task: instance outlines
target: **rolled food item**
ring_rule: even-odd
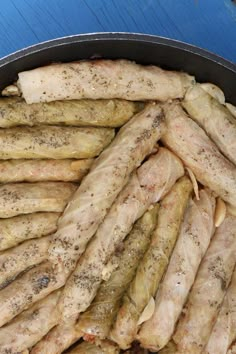
[[[22,125],[28,126],[43,125],[59,125],[86,126],[119,127],[126,123],[134,114],[139,109],[140,105],[124,100],[83,100],[57,101],[49,103],[38,103],[29,105],[23,100],[19,98],[0,98],[0,128],[7,128]]]
[[[153,351],[157,351],[163,348],[168,343],[172,336],[178,319],[180,315],[189,292],[193,284],[201,261],[209,245],[212,236],[214,232],[214,221],[215,199],[210,191],[206,190],[200,190],[200,200],[190,200],[183,222],[181,226],[180,233],[169,264],[168,268],[156,297],[156,303],[154,312],[151,318],[143,324],[138,335],[138,339],[143,347],[147,348]]]
[[[0,188],[0,218],[9,218],[21,214],[27,214],[37,212],[62,212],[70,198],[77,188],[75,184],[71,183],[57,182],[39,182],[37,183],[21,183],[1,185]]]
[[[177,346],[177,352],[197,354],[202,352],[209,339],[212,330],[225,294],[231,279],[235,264],[236,242],[236,217],[228,215],[219,228],[217,228],[214,236],[200,266],[196,279],[191,290],[190,295],[182,313],[182,316],[179,321],[176,332],[173,338]]]
[[[192,188],[190,180],[186,177],[182,177],[172,188],[162,201],[160,207],[157,225],[152,237],[150,245],[138,267],[136,274],[127,291],[123,299],[122,304],[113,327],[110,333],[110,338],[117,343],[121,349],[126,349],[130,347],[138,331],[140,317],[145,308],[156,293],[158,286],[168,264],[169,259],[176,241],[184,213]]]
[[[187,111],[191,118],[203,128],[209,136],[215,143],[221,152],[230,160],[236,165],[236,121],[229,111],[224,105],[220,103],[203,89],[200,84],[196,84],[191,88],[187,91],[184,99],[182,103],[183,106]]]
[[[0,353],[20,353],[28,348],[30,348],[36,343],[53,327],[58,323],[58,319],[57,302],[61,291],[56,291],[54,292],[35,304],[27,310],[23,312],[14,319],[9,323],[0,329]]]
[[[60,160],[47,159],[43,160],[38,159],[32,160],[17,159],[15,160],[0,161],[0,183],[28,182],[58,181],[62,181],[66,182],[73,181],[81,181],[83,177],[87,174],[92,164],[93,159],[76,160],[72,159]]]
[[[184,73],[163,70],[155,66],[143,66],[127,60],[92,60],[88,61],[80,61],[68,63],[60,63],[41,67],[17,74],[19,78],[17,84],[23,96],[27,103],[48,102],[58,100],[85,99],[83,98],[98,99],[111,99],[116,98],[135,101],[154,100],[165,101],[169,99],[180,98],[184,96],[186,89],[193,84],[194,78]]]
[[[42,299],[52,292],[58,289],[64,285],[64,277],[55,271],[50,263],[46,261],[29,270],[6,287],[0,291],[0,327],[8,322],[23,311],[29,308],[33,304],[38,301]]]
[[[151,152],[157,141],[164,132],[165,126],[162,109],[156,104],[149,104],[143,111],[136,115],[127,123],[121,128],[113,141],[108,148],[104,150],[93,165],[89,173],[83,180],[80,186],[72,198],[58,224],[58,229],[53,239],[49,248],[49,257],[53,264],[58,267],[61,274],[64,273],[66,278],[73,270],[80,256],[84,251],[88,242],[95,233],[99,225],[103,220],[107,212],[119,193],[127,182],[132,171],[141,164],[142,160]]]
[[[221,154],[216,146],[208,137],[202,128],[197,125],[193,120],[189,118],[180,105],[174,101],[173,103],[164,105],[167,127],[166,134],[162,137],[162,141],[173,151],[180,157],[186,166],[190,168],[196,177],[198,181],[212,190],[224,200],[235,207],[236,205],[236,167]]]
[[[78,332],[75,325],[75,320],[69,321],[65,323],[57,324],[60,322],[60,318],[58,318],[58,322],[54,324],[57,325],[49,331],[45,337],[41,338],[38,342],[32,349],[30,353],[33,354],[60,354],[81,338],[82,335],[81,332]]]
[[[27,240],[35,238],[39,238],[50,234],[56,231],[57,227],[57,223],[60,213],[46,212],[40,212],[36,213],[28,214],[16,216],[12,218],[0,219],[0,251],[2,251],[15,246],[20,243]]]
[[[181,161],[167,149],[160,148],[157,154],[151,156],[133,175],[112,206],[83,255],[79,260],[74,271],[68,279],[60,300],[59,305],[62,312],[62,316],[65,321],[72,316],[73,317],[86,310],[94,298],[102,279],[104,269],[110,258],[116,249],[126,236],[130,232],[135,221],[142,216],[145,211],[154,203],[158,201],[169,191],[179,177],[184,175],[184,170]]]
[[[47,236],[39,239],[35,239],[26,241],[22,243],[22,244],[4,252],[0,253],[0,288],[9,281],[13,280],[13,278],[30,267],[34,266],[46,260],[49,243],[51,236]]]
[[[114,130],[110,128],[82,127],[71,127],[49,126],[42,125],[35,127],[18,127],[6,129],[0,129],[0,159],[6,160],[11,159],[63,159],[72,158],[83,159],[92,158],[100,154],[100,153],[111,141],[114,137]]]
[[[70,351],[69,350],[69,354],[118,354],[120,351],[118,347],[115,344],[108,341],[104,341],[99,345],[97,345],[93,343],[87,342],[83,342],[81,343]]]
[[[229,287],[224,298],[222,305],[211,334],[209,340],[205,349],[203,352],[206,354],[227,354],[227,351],[236,338],[236,270],[235,270]]]
[[[111,266],[115,267],[117,266],[111,274],[108,280],[103,281],[94,300],[90,306],[79,318],[77,329],[82,332],[85,340],[87,334],[90,339],[94,336],[103,339],[107,338],[112,324],[118,311],[122,297],[129,284],[133,278],[138,265],[144,254],[150,242],[151,234],[156,225],[158,206],[156,204],[152,209],[148,211],[137,221],[121,247],[121,251],[116,252],[111,261]]]

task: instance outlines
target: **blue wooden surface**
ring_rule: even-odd
[[[0,0],[0,57],[4,56],[24,47],[46,40],[63,36],[82,33],[118,31],[147,33],[154,34],[184,41],[205,48],[236,63],[236,5],[230,0]]]

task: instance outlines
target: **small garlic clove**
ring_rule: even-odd
[[[198,183],[194,174],[190,168],[186,167],[186,169],[191,180],[193,186],[194,192],[195,195],[197,200],[199,200],[200,199],[199,194],[199,190]]]
[[[144,309],[139,319],[137,324],[138,326],[145,322],[151,318],[154,312],[155,308],[155,301],[153,297],[151,297],[148,303]]]
[[[215,216],[214,218],[215,226],[218,227],[221,225],[225,218],[226,214],[226,205],[224,201],[219,197],[218,196],[216,203]]]
[[[209,83],[203,83],[205,84],[201,84],[201,88],[214,98],[221,104],[225,104],[225,97],[223,91],[217,86],[213,84]]]

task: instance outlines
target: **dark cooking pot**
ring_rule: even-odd
[[[187,44],[172,40],[149,35],[122,33],[96,33],[98,34],[75,35],[45,42],[19,51],[0,60],[0,90],[17,79],[17,72],[30,69],[47,64],[51,62],[68,61],[98,57],[108,58],[112,59],[119,58],[124,58],[136,61],[143,64],[154,64],[168,69],[185,71],[195,76],[198,81],[215,83],[224,91],[227,101],[236,105],[236,65],[204,50],[198,48]]]

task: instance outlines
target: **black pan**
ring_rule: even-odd
[[[236,106],[236,65],[204,50],[198,48],[187,44],[172,40],[149,35],[122,33],[101,33],[99,34],[93,34],[70,36],[42,43],[19,51],[0,60],[0,90],[17,79],[17,72],[30,69],[53,62],[64,61],[69,61],[99,57],[114,59],[121,58],[131,59],[143,64],[154,64],[168,69],[185,71],[195,76],[198,82],[210,82],[216,84],[224,91],[227,100]]]

